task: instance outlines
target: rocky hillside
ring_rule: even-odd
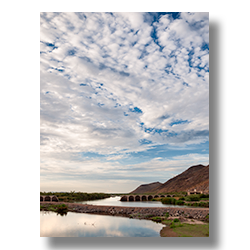
[[[154,189],[158,188],[159,186],[163,185],[162,183],[158,182],[153,182],[155,183],[145,184],[141,185],[133,191],[131,193],[141,194],[145,193],[149,193]]]
[[[182,173],[174,177],[163,184],[157,188],[154,189],[153,192],[158,193],[175,192],[186,191],[190,190],[195,189],[198,191],[208,192],[209,194],[209,166],[198,165],[196,166],[192,166]]]
[[[139,193],[137,194],[146,193],[161,193],[178,192],[191,190],[195,189],[198,191],[202,191],[208,193],[209,193],[209,164],[208,166],[200,165],[195,165],[197,166],[192,166],[182,173],[170,179],[162,185],[160,182],[156,182],[149,184],[145,184],[138,187],[138,188],[131,192],[132,193]]]

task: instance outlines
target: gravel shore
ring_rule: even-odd
[[[75,203],[59,202],[39,202],[45,209],[50,205],[56,205],[63,204],[67,205],[70,212],[87,213],[105,215],[121,216],[125,217],[145,219],[149,218],[153,216],[165,216],[169,212],[169,216],[176,217],[180,216],[186,218],[201,220],[205,220],[207,215],[209,214],[209,208],[197,208],[163,207],[132,207],[110,206],[106,206],[92,205]]]

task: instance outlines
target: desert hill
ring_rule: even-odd
[[[150,191],[154,189],[155,189],[164,184],[160,183],[161,182],[155,182],[153,183],[147,184],[143,184],[141,185],[133,191],[131,193],[141,194],[146,193],[152,192]]]
[[[197,191],[209,192],[209,166],[198,165],[196,166],[192,166],[182,173],[174,177],[163,184],[159,187],[153,190],[152,191],[156,193],[175,192],[186,191],[194,189],[197,189]]]
[[[163,193],[178,192],[191,190],[195,189],[198,191],[202,191],[208,193],[209,193],[209,166],[210,165],[206,166],[199,164],[201,165],[192,166],[182,173],[170,179],[166,182],[163,184],[157,182],[149,184],[145,184],[138,187],[138,188],[131,192],[132,193]]]

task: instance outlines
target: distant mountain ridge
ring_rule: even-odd
[[[143,184],[141,185],[130,193],[134,193],[141,194],[151,192],[151,190],[155,189],[161,186],[162,185],[163,185],[162,183],[158,182],[152,182],[154,183],[147,184]]]
[[[205,166],[200,164],[198,165],[189,167],[189,168],[180,174],[170,179],[164,183],[162,184],[159,182],[155,182],[153,183],[140,185],[138,188],[131,192],[132,193],[163,193],[178,192],[191,190],[195,189],[198,191],[202,191],[206,193],[209,193],[209,165]]]

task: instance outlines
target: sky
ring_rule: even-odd
[[[159,181],[163,183],[182,172],[193,165],[201,164],[205,165],[209,164],[209,13],[192,13],[127,13],[100,13],[49,13],[40,13],[40,191],[70,191],[124,193],[129,192],[142,184]]]

